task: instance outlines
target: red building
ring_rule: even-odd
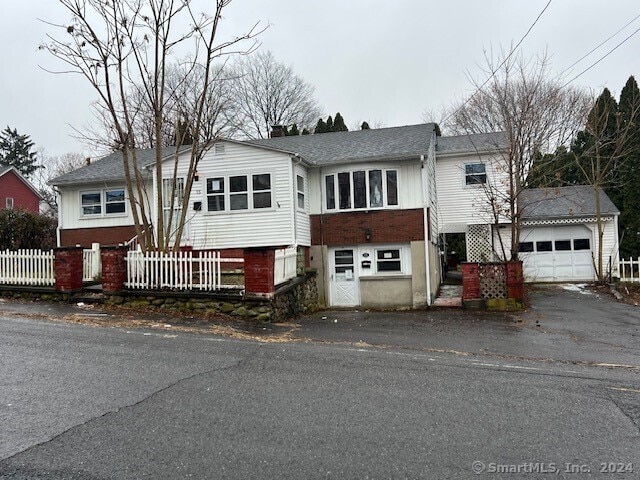
[[[39,215],[39,207],[41,196],[33,186],[13,167],[0,164],[0,209],[19,209],[28,211]]]

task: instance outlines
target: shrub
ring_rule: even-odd
[[[12,210],[4,209],[0,211],[0,250],[35,249],[49,249],[56,246],[56,220],[43,216],[20,210]]]

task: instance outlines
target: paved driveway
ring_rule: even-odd
[[[634,365],[640,367],[640,308],[618,302],[610,295],[571,285],[534,286],[530,290],[530,309],[514,314],[443,309],[414,312],[326,311],[299,320],[301,327],[295,336],[323,342],[358,343],[380,346],[398,346],[410,349],[455,351],[464,354],[542,359],[581,363],[604,363]]]

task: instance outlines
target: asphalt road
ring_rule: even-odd
[[[209,335],[94,327],[5,315],[0,322],[0,479],[150,479],[195,478],[212,479],[413,478],[549,478],[545,471],[557,473],[554,478],[640,478],[640,370],[628,368],[611,368],[485,356],[428,352],[397,348],[360,347],[356,344],[266,343],[233,340]]]

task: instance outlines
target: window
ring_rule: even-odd
[[[400,256],[400,249],[387,249],[383,250],[376,250],[376,270],[379,272],[401,272],[402,268]]]
[[[101,192],[88,192],[81,194],[81,199],[82,215],[101,215],[102,211]]]
[[[398,205],[398,196],[397,173],[395,170],[385,172],[387,175],[387,204],[390,205],[394,205],[394,206]]]
[[[540,241],[536,242],[536,251],[539,252],[548,252],[552,251],[552,242],[550,241]]]
[[[208,178],[206,181],[207,207],[208,211],[225,211],[225,192],[224,177],[217,177],[215,178]]]
[[[106,214],[112,214],[125,213],[125,196],[124,189],[120,189],[118,190],[110,190],[105,192],[105,210]]]
[[[574,246],[574,250],[589,250],[590,248],[590,241],[587,237],[587,239],[575,239],[573,240]]]
[[[298,175],[296,176],[297,200],[297,205],[299,209],[305,209],[305,184],[304,177]]]
[[[11,197],[7,197],[5,203],[6,210],[7,209],[12,210],[14,207],[14,199]]]
[[[556,240],[555,243],[555,250],[558,251],[570,251],[571,249],[571,241],[569,240]]]
[[[348,209],[352,208],[351,201],[351,192],[350,177],[350,173],[338,173],[339,209]]]
[[[253,175],[237,175],[226,177],[212,177],[206,179],[207,211],[212,212],[235,211],[269,208],[272,206],[272,197],[271,174],[257,174]]]
[[[248,182],[246,176],[233,176],[229,177],[230,189],[230,210],[243,210],[248,209]]]
[[[166,209],[171,208],[173,199],[173,208],[181,208],[184,195],[184,178],[167,178],[163,179],[163,207]]]
[[[259,174],[257,175],[253,175],[253,208],[271,208],[271,174]]]
[[[533,242],[523,242],[519,243],[519,252],[524,253],[529,253],[534,251],[534,246]]]
[[[325,176],[326,210],[332,210],[337,208],[341,210],[379,208],[399,205],[398,184],[398,174],[396,170],[389,170],[373,169],[371,170],[359,170],[351,172],[341,172]]]
[[[480,185],[485,184],[487,180],[486,173],[485,164],[481,163],[477,163],[473,164],[465,164],[465,185]]]
[[[81,216],[120,215],[126,213],[125,189],[111,189],[98,191],[81,192]]]
[[[383,206],[382,170],[370,170],[369,173],[369,187],[370,205],[372,208],[381,207]]]

